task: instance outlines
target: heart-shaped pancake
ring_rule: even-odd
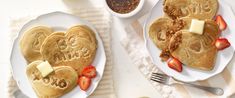
[[[91,45],[92,45],[96,46],[97,42],[95,35],[95,33],[93,33],[93,31],[88,27],[84,25],[76,25],[78,26],[74,26],[68,29],[67,33],[75,33],[75,34],[79,33],[79,35],[78,36],[82,39],[89,41],[90,41]],[[95,46],[94,48],[96,48]],[[90,32],[92,33],[89,33]]]
[[[52,66],[69,66],[75,69],[76,70],[78,75],[79,75],[82,69],[86,66],[91,64],[92,63],[95,56],[97,47],[97,43],[94,32],[87,27],[83,26],[78,26],[71,29],[69,29],[67,33],[59,32],[54,33],[50,35],[47,37],[42,45],[41,50],[41,55],[42,53],[44,59],[48,61]]]
[[[214,44],[216,40],[219,36],[219,30],[218,26],[215,22],[211,20],[206,20],[208,21],[205,21],[204,31],[202,35],[191,33],[190,32],[186,30],[182,30],[177,32],[172,37],[170,41],[169,48],[170,52],[172,56],[178,59],[184,64],[191,67],[198,69],[205,70],[211,70],[213,69],[216,58],[217,53],[217,49],[215,45]]]
[[[40,49],[42,44],[46,37],[50,35],[52,33],[52,29],[48,27],[44,26],[36,26],[38,27],[34,27],[29,30],[26,31],[23,35],[20,41],[20,48],[23,55],[27,61],[28,63],[32,62],[36,60],[43,60],[42,55],[40,53]]]
[[[149,29],[149,36],[158,48],[162,50],[166,48],[168,43],[169,43],[169,39],[170,40],[168,36],[166,34],[167,30],[169,30],[169,29],[172,24],[172,20],[168,18],[160,18],[158,19],[152,23]]]
[[[149,29],[149,36],[155,44],[159,49],[163,50],[169,47],[168,46],[168,45],[170,41],[171,36],[175,34],[174,33],[180,30],[185,29],[187,29],[184,27],[188,27],[186,23],[187,23],[189,19],[179,19],[173,20],[169,18],[165,17],[163,17],[158,19],[152,23]]]
[[[165,14],[173,19],[179,18],[182,17],[190,17],[200,19],[211,19],[216,15],[218,8],[218,1],[216,0],[165,0],[164,4],[164,10]]]
[[[77,86],[77,82],[78,76],[75,70],[72,68],[68,66],[65,66],[53,67],[54,71],[44,78],[42,76],[38,69],[36,68],[37,66],[38,65],[44,61],[39,60],[31,63],[27,66],[26,71],[27,76],[34,90],[39,98],[57,98],[67,93]]]

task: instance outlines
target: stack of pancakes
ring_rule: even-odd
[[[77,79],[81,72],[83,68],[91,64],[94,60],[97,48],[97,42],[95,33],[88,27],[84,25],[78,25],[70,28],[65,32],[54,32],[50,27],[44,26],[37,26],[30,29],[25,32],[22,37],[20,43],[20,48],[23,55],[28,63],[26,71],[28,77],[38,97],[49,98],[59,97],[73,89],[76,85]],[[46,77],[42,77],[42,76],[36,66],[44,61],[48,61],[55,71]]]
[[[218,8],[218,0],[165,0],[163,4],[164,10],[165,15],[162,17],[154,21],[151,25],[149,29],[149,36],[155,44],[162,52],[159,56],[165,61],[172,57],[176,58],[181,61],[184,65],[203,70],[212,70],[216,59],[217,50],[214,44],[215,40],[219,37],[219,28],[215,21],[211,19],[216,15]],[[203,34],[201,35],[189,32],[190,25],[192,19],[196,19],[205,21],[205,24]]]

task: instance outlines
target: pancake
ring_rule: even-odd
[[[171,56],[168,47],[169,43],[171,38],[175,33],[176,32],[180,30],[187,29],[188,26],[186,26],[187,24],[191,20],[186,18],[184,19],[179,19],[173,20],[169,18],[163,17],[158,19],[151,24],[149,31],[149,36],[151,40],[152,38],[153,43],[162,51],[160,55],[163,61],[167,61]]]
[[[187,30],[183,30],[176,32],[176,34],[171,37],[169,47],[168,45],[171,55],[174,57],[178,59],[184,64],[193,68],[203,70],[211,70],[214,68],[214,64],[216,59],[217,51],[217,49],[214,44],[216,40],[219,36],[219,30],[218,26],[215,22],[211,20],[206,20],[208,21],[205,21],[204,31],[202,35],[191,33]]]
[[[38,69],[36,68],[37,66],[38,65],[44,61],[39,60],[33,62],[28,65],[27,64],[26,72],[28,79],[30,82],[32,86],[38,97],[39,98],[58,98],[63,95],[67,93],[77,86],[77,82],[78,76],[75,70],[72,68],[68,66],[64,66],[54,67],[53,66],[54,72],[50,73],[47,77],[43,78]]]
[[[218,5],[218,1],[216,0],[165,0],[163,4],[164,8],[163,8],[166,15],[167,16],[172,18],[173,19],[184,17],[190,17],[200,19],[212,19],[216,14],[219,6]]]
[[[74,26],[68,29],[67,32],[68,33],[70,33],[70,35],[75,34],[82,39],[89,41],[90,45],[94,46],[94,49],[96,49],[97,45],[96,35],[95,34],[88,26],[84,25],[77,25],[75,26]]]
[[[48,61],[52,66],[69,66],[75,69],[76,70],[78,75],[80,75],[81,72],[84,67],[90,65],[93,61],[95,57],[97,46],[97,44],[96,39],[92,39],[96,37],[95,36],[94,32],[90,31],[90,29],[88,30],[83,28],[76,31],[71,32],[71,30],[67,30],[70,32],[65,33],[61,32],[57,32],[52,34],[47,37],[42,45],[41,49],[41,53],[44,59]]]
[[[152,23],[149,29],[149,36],[158,48],[162,50],[166,48],[167,48],[168,43],[169,43],[171,36],[175,34],[174,33],[178,31],[184,29],[188,29],[185,27],[189,27],[184,25],[189,25],[185,23],[189,23],[189,20],[191,20],[186,18],[184,19],[179,19],[173,20],[169,18],[163,17],[158,19]]]
[[[170,39],[168,38],[166,34],[172,24],[172,21],[174,21],[168,18],[160,18],[158,19],[152,23],[149,29],[149,36],[157,47],[162,50],[166,48],[167,48],[167,44],[168,44]]]
[[[44,26],[38,26],[34,27],[30,29],[25,32],[24,33],[20,41],[20,48],[23,55],[27,62],[29,63],[36,60],[43,60],[43,59],[40,53],[40,48],[42,44],[46,37],[50,35],[52,33],[52,29],[48,27]]]

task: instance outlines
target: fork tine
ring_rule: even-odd
[[[165,81],[164,81],[156,79],[150,79],[153,81],[165,84],[167,82]]]
[[[151,77],[151,79],[156,80],[162,81],[165,82],[166,80],[166,78],[158,77]]]
[[[155,77],[167,79],[168,77],[168,76],[161,74],[156,73],[151,75],[153,76],[151,77]]]
[[[164,79],[165,77],[158,75],[153,75],[150,77],[155,78],[160,78]]]
[[[151,80],[156,82],[168,85],[168,80],[170,77],[164,74],[158,73],[152,73],[151,78]]]
[[[167,83],[160,80],[151,79],[151,80],[162,84],[166,84]]]
[[[153,73],[153,75],[156,75],[164,77],[169,77],[167,75],[159,73]]]
[[[163,76],[154,74],[150,77],[153,78],[165,78]]]
[[[164,82],[160,80],[150,79],[153,81],[164,84],[166,82]]]

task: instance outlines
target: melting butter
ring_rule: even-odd
[[[44,62],[43,62],[38,65],[37,68],[43,77],[45,77],[51,73],[52,71],[53,73],[53,68],[51,66],[48,62],[48,61]]]
[[[196,19],[192,19],[190,29],[189,31],[192,33],[201,34],[199,35],[203,34],[204,27],[205,21],[201,21]]]

